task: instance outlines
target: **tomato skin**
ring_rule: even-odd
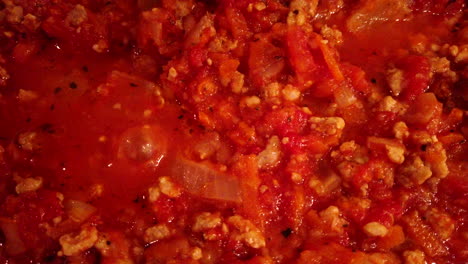
[[[410,55],[399,62],[400,67],[404,70],[404,87],[402,92],[400,96],[403,100],[409,101],[413,101],[421,94],[427,91],[429,87],[431,76],[431,67],[428,59],[422,56]]]

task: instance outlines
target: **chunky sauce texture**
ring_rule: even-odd
[[[466,2],[458,0],[141,0],[1,0],[0,5],[0,263],[172,263],[209,264],[214,263],[381,264],[468,263],[468,27]]]

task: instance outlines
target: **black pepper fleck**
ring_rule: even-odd
[[[45,256],[43,260],[43,261],[47,263],[52,262],[55,260],[56,260],[56,255],[47,255],[49,256]]]
[[[46,123],[40,126],[40,128],[41,130],[50,134],[54,134],[55,132],[55,131],[52,124],[48,123]]]
[[[56,87],[54,90],[54,94],[57,94],[61,92],[62,90],[62,88],[60,87]]]
[[[69,87],[72,89],[76,89],[78,87],[76,83],[74,82],[70,82]]]
[[[284,236],[282,237],[288,238],[292,233],[292,229],[290,228],[288,228],[282,231],[281,230],[281,234]]]

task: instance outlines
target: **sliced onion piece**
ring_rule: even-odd
[[[349,106],[353,104],[357,101],[357,99],[354,94],[350,87],[344,85],[334,91],[335,100],[339,108],[344,108]]]
[[[172,162],[171,169],[172,176],[185,190],[191,194],[205,198],[225,201],[234,202],[240,202],[241,200],[240,187],[238,179],[218,171],[205,165],[201,164],[179,157]]]
[[[76,222],[82,222],[89,218],[91,215],[95,213],[97,209],[93,206],[85,202],[84,202],[77,200],[66,200],[64,204],[65,210],[70,218]]]

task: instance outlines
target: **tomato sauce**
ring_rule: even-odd
[[[4,0],[0,4],[0,258],[4,263],[268,263],[361,263],[466,263],[468,259],[468,192],[467,103],[468,27],[465,2],[444,0],[416,1],[397,0],[263,1],[127,0],[95,1]]]

